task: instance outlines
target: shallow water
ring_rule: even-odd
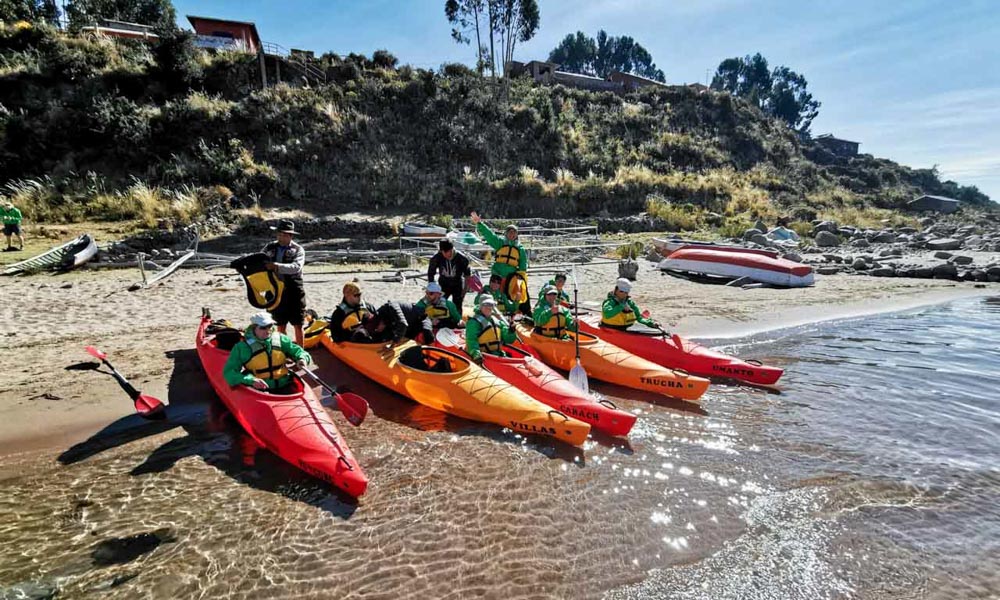
[[[342,372],[342,365],[321,354],[321,372],[369,398],[373,412],[359,429],[335,418],[371,480],[368,494],[357,504],[261,451],[252,466],[244,463],[245,440],[224,419],[208,388],[178,384],[198,368],[193,352],[178,353],[170,397],[173,428],[126,418],[57,457],[38,453],[5,457],[6,471],[22,473],[0,481],[0,596],[156,598],[469,598],[992,598],[1000,591],[1000,304],[973,300],[909,312],[812,326],[726,343],[736,353],[786,367],[780,395],[745,387],[713,386],[699,409],[611,387],[594,386],[641,417],[628,441],[597,438],[580,450],[441,415]]]

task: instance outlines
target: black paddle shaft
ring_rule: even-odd
[[[134,401],[141,395],[139,391],[132,386],[125,377],[118,372],[106,359],[102,359],[102,363],[111,369],[113,377],[114,377],[120,386],[130,397]]]

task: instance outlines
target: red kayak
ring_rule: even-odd
[[[343,490],[354,497],[359,497],[366,491],[368,480],[331,418],[311,388],[302,384],[298,378],[293,379],[294,394],[278,395],[256,390],[247,386],[231,386],[224,380],[223,369],[230,352],[217,347],[215,336],[206,334],[206,327],[212,322],[208,317],[202,317],[196,340],[196,348],[204,369],[213,388],[246,432],[260,445],[300,469]]]
[[[538,360],[528,350],[505,344],[504,349],[511,357],[500,357],[484,353],[483,367],[501,379],[521,390],[537,400],[570,416],[589,424],[592,428],[613,436],[626,436],[636,422],[636,415],[619,409],[611,402],[605,399],[597,400],[580,390],[551,368]],[[455,338],[439,335],[434,344],[445,349],[464,353],[464,330],[455,330]]]
[[[755,360],[743,360],[733,356],[707,348],[676,335],[669,337],[659,333],[652,335],[622,331],[606,327],[599,327],[580,320],[580,331],[597,336],[604,340],[638,356],[665,367],[684,370],[692,374],[709,377],[736,379],[758,385],[773,385],[784,374],[783,369],[767,366]]]

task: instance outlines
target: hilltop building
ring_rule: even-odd
[[[818,144],[836,155],[844,157],[850,157],[858,155],[860,143],[834,137],[832,134],[825,134],[817,137],[813,140]]]

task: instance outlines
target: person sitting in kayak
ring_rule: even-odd
[[[577,324],[569,310],[559,302],[558,292],[554,286],[546,285],[541,292],[544,299],[538,305],[533,313],[534,331],[542,336],[560,339],[569,339],[568,331],[577,332]]]
[[[415,306],[424,311],[435,329],[444,327],[449,328],[459,328],[464,327],[461,314],[453,302],[443,298],[441,286],[436,282],[432,282],[427,285],[425,296]]]
[[[554,287],[556,289],[559,302],[565,306],[572,307],[572,303],[569,294],[563,289],[567,280],[567,275],[564,273],[557,273],[553,279],[545,285]],[[544,300],[542,291],[547,286],[543,286],[539,293],[539,301]]]
[[[469,319],[466,328],[466,350],[474,362],[481,365],[483,361],[482,352],[498,356],[508,356],[503,349],[503,345],[513,343],[516,339],[516,334],[503,319],[493,313],[497,305],[495,299],[488,296],[482,300],[473,318]]]
[[[476,225],[477,231],[483,238],[495,251],[495,258],[490,272],[500,276],[503,281],[502,288],[505,294],[512,295],[511,289],[523,281],[524,298],[511,298],[519,305],[518,309],[526,315],[531,313],[530,299],[527,295],[527,278],[528,258],[527,253],[520,244],[517,225],[512,224],[508,225],[505,230],[504,238],[500,238],[483,222],[477,212],[471,212],[471,221]]]
[[[311,356],[287,336],[275,330],[275,321],[268,312],[260,312],[253,315],[250,320],[251,324],[244,332],[244,338],[233,347],[223,370],[225,381],[232,386],[243,385],[250,386],[258,390],[280,393],[291,383],[291,376],[286,365],[286,359],[294,360],[296,368],[301,369],[312,362]]]
[[[607,297],[602,306],[602,318],[600,326],[621,330],[626,330],[637,322],[649,327],[660,328],[657,322],[642,315],[637,305],[629,296],[631,289],[631,282],[625,278],[619,278],[616,283],[616,287]]]
[[[477,295],[474,302],[474,308],[478,309],[483,299],[490,297],[494,299],[500,312],[505,315],[510,315],[515,313],[518,309],[518,305],[507,297],[502,288],[503,277],[494,274],[490,276],[489,286]]]
[[[360,286],[354,282],[349,282],[344,285],[342,301],[333,312],[329,321],[329,329],[333,340],[337,342],[349,341],[362,342],[370,341],[367,331],[364,326],[365,322],[374,317],[377,309],[372,305],[362,301],[362,292]]]

